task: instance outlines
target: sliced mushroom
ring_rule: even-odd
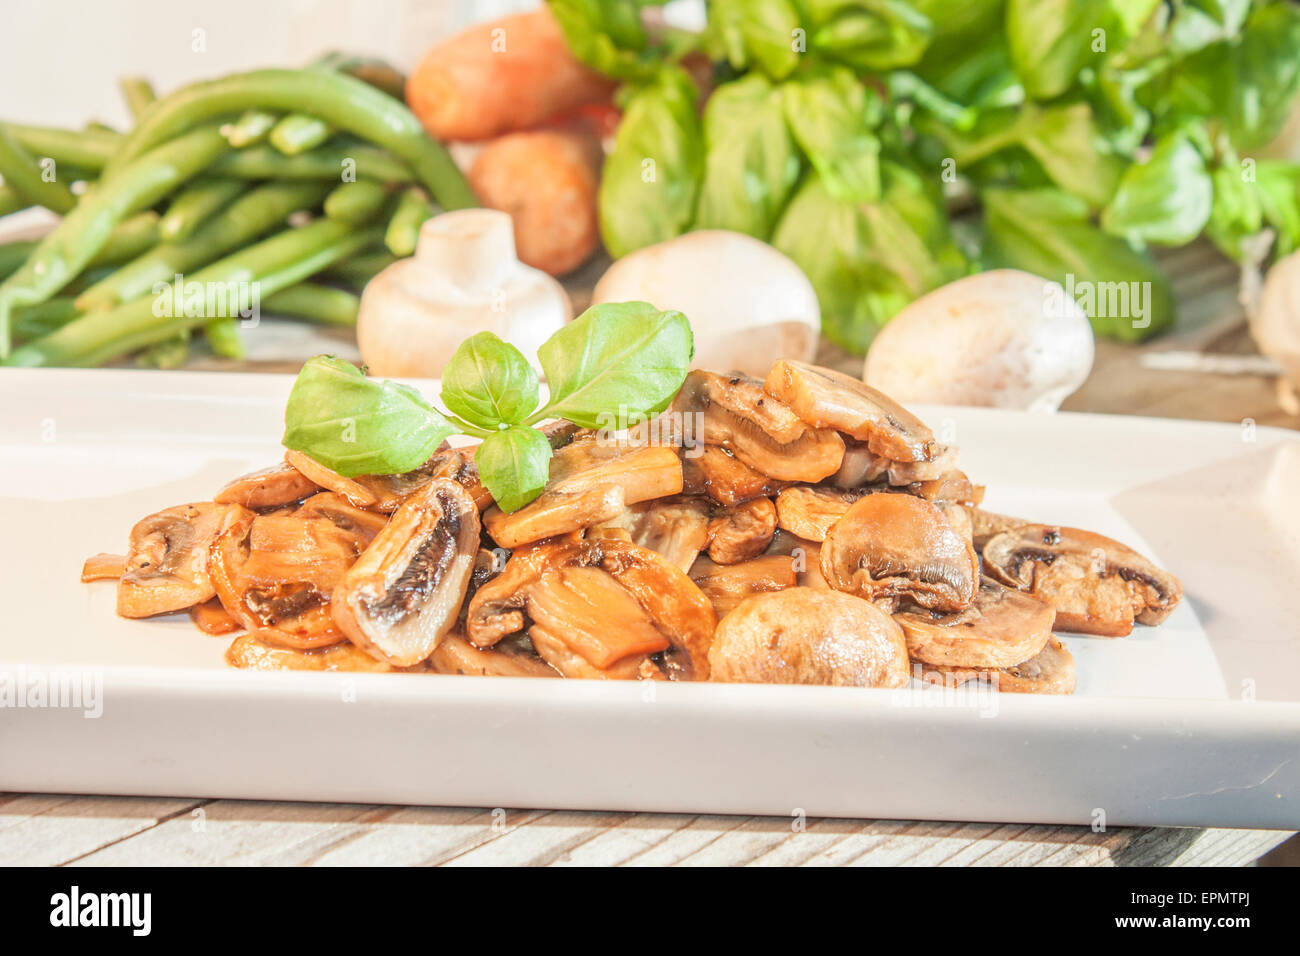
[[[908,494],[870,494],[858,500],[830,530],[822,546],[820,558],[823,575],[833,588],[871,600],[909,600],[924,608],[946,612],[960,611],[974,601],[980,568],[969,538],[956,531],[940,507]]]
[[[720,565],[705,557],[699,557],[690,570],[690,577],[711,602],[719,618],[725,616],[745,599],[756,594],[772,592],[794,587],[799,583],[793,558],[783,555],[764,555],[743,562],[727,565]]]
[[[726,448],[748,466],[776,480],[816,482],[834,473],[840,467],[844,450],[843,439],[833,430],[811,426],[780,401],[765,392],[761,381],[742,375],[725,376],[696,369],[689,373],[671,408],[676,414],[698,416],[693,433],[705,444]]]
[[[876,454],[866,444],[848,441],[842,465],[829,480],[830,484],[843,488],[857,488],[880,482],[893,486],[910,486],[917,483],[941,480],[943,476],[954,469],[958,453],[954,446],[939,445],[932,461],[899,461]]]
[[[253,513],[238,506],[202,502],[169,508],[144,518],[132,528],[124,570],[117,587],[117,613],[122,617],[137,618],[183,610],[210,599],[216,593],[209,572],[209,546],[228,526]]]
[[[455,623],[471,577],[479,550],[480,520],[474,500],[458,482],[440,477],[406,499],[334,589],[332,603],[335,624],[355,643],[377,658],[397,666],[411,666],[426,660]]]
[[[234,639],[225,656],[231,666],[245,669],[269,671],[294,670],[354,672],[390,672],[396,669],[376,659],[347,641],[311,651],[281,646],[272,639],[279,636],[255,629]]]
[[[923,667],[921,676],[926,681],[948,687],[955,687],[972,680],[984,681],[1000,692],[1048,694],[1072,694],[1076,686],[1076,666],[1074,657],[1059,639],[1052,635],[1040,652],[1025,662],[1000,669],[977,669],[928,665]]]
[[[797,585],[831,591],[831,587],[821,572],[821,543],[800,537],[782,529],[778,529],[765,554],[772,555],[782,555],[790,558]]]
[[[982,549],[986,572],[1005,584],[1041,597],[1056,606],[1056,629],[1105,636],[1124,636],[1131,632],[1134,620],[1147,625],[1161,623],[1178,604],[1182,592],[1179,580],[1124,544],[1094,533],[1073,528],[1028,523],[989,538]]]
[[[729,682],[838,685],[897,688],[909,683],[908,653],[900,626],[869,602],[848,594],[796,587],[748,598],[720,621],[709,656],[714,681]]]
[[[288,450],[285,456],[286,463],[320,487],[325,488],[343,497],[356,507],[363,508],[375,508],[379,500],[375,493],[354,479],[347,478],[321,464],[300,451]]]
[[[560,677],[559,673],[536,654],[535,650],[521,646],[523,642],[503,641],[490,650],[482,650],[475,647],[461,635],[453,631],[444,636],[429,659],[429,666],[438,673],[477,676],[532,677]]]
[[[702,446],[682,453],[683,491],[689,495],[706,495],[722,505],[731,506],[762,497],[769,497],[777,493],[788,484],[771,478],[757,471],[740,461],[729,451],[717,446]]]
[[[189,609],[190,618],[198,629],[207,634],[217,636],[231,633],[242,629],[239,621],[226,611],[218,599],[214,597],[205,602],[195,605]]]
[[[949,469],[937,478],[915,482],[908,486],[908,491],[928,500],[938,502],[949,502],[974,508],[982,501],[985,487],[973,484],[965,473],[957,469]]]
[[[1035,597],[1004,586],[990,578],[984,576],[974,602],[963,610],[949,614],[919,610],[900,611],[893,616],[905,633],[910,657],[930,664],[975,668],[1002,668],[1019,664],[1039,653],[1050,638],[1055,612],[1051,605]]]
[[[868,445],[875,455],[898,462],[930,462],[939,457],[942,447],[931,431],[921,420],[885,394],[850,376],[832,370],[795,361],[781,360],[773,366],[763,384],[767,392],[787,405],[803,420],[818,428],[834,429]]]
[[[587,537],[617,536],[658,553],[684,571],[688,570],[699,554],[709,543],[709,502],[703,498],[674,496],[631,505],[620,515],[608,521],[595,524],[587,530]]]
[[[970,513],[974,546],[981,552],[989,539],[1005,531],[1017,530],[1031,523],[1023,519],[1008,516],[987,511],[977,507],[971,507]]]
[[[484,514],[484,522],[494,542],[511,550],[521,545],[584,528],[619,517],[630,504],[678,494],[682,489],[682,468],[675,448],[652,445],[633,447],[626,442],[576,439],[553,454],[547,486],[537,499],[509,514],[494,506]]]
[[[126,558],[122,555],[106,553],[99,553],[87,559],[83,564],[80,580],[84,582],[121,578],[125,572]]]
[[[777,496],[775,505],[778,525],[782,530],[809,541],[822,542],[833,525],[848,512],[854,503],[862,497],[862,493],[823,486],[795,486],[784,490]]]
[[[550,540],[514,552],[503,573],[482,587],[471,602],[466,624],[467,638],[479,648],[490,647],[504,637],[526,631],[540,655],[565,676],[654,677],[659,670],[650,658],[660,659],[668,678],[680,680],[707,679],[707,654],[717,616],[707,598],[684,572],[653,551],[615,538]]]
[[[298,502],[320,490],[318,485],[286,461],[262,470],[239,477],[225,485],[214,497],[216,503],[236,504],[254,510],[280,507]]]
[[[776,530],[777,520],[776,508],[770,498],[759,498],[727,509],[708,523],[707,529],[709,557],[718,564],[735,564],[759,556],[768,547]]]
[[[321,492],[306,499],[292,514],[302,518],[323,518],[339,529],[355,537],[355,542],[363,550],[387,524],[389,519],[386,515],[352,505],[346,498],[333,492]]]

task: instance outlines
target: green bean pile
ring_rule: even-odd
[[[401,100],[402,76],[384,64],[331,54],[305,69],[264,69],[195,83],[157,100],[147,82],[131,76],[120,83],[136,126],[126,135],[96,124],[76,132],[0,121],[0,217],[38,204],[64,217],[42,241],[0,244],[0,361],[13,366],[94,366],[135,354],[139,364],[172,368],[186,361],[193,337],[201,334],[214,354],[239,359],[245,354],[238,317],[256,301],[269,312],[335,325],[355,324],[361,287],[395,258],[412,254],[421,224],[436,211],[473,207],[475,196],[443,147],[428,136]],[[238,297],[213,316],[204,308],[159,308],[159,293],[179,275],[189,285],[224,284]]]

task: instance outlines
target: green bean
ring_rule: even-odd
[[[119,170],[146,151],[211,117],[253,107],[308,113],[337,128],[356,135],[391,151],[410,166],[418,181],[427,187],[445,210],[476,206],[472,191],[445,149],[426,135],[417,119],[402,103],[383,92],[349,75],[315,70],[270,70],[232,75],[188,86],[159,101],[130,135],[109,164],[109,171]]]
[[[233,294],[225,316],[239,314],[252,306],[255,297],[266,298],[307,278],[361,249],[381,241],[382,228],[355,230],[350,225],[322,218],[308,225],[289,229],[248,247],[197,272],[187,281],[207,290],[220,289]],[[161,298],[149,295],[111,310],[86,314],[49,335],[16,349],[4,363],[15,366],[68,365],[99,365],[213,320],[207,309],[160,308]]]
[[[359,291],[376,275],[394,262],[396,258],[386,250],[374,250],[357,255],[330,267],[324,274],[326,278],[339,282]]]
[[[8,243],[0,244],[0,280],[6,278],[25,263],[38,244],[35,240],[23,240]]]
[[[160,236],[165,241],[175,241],[183,239],[192,234],[198,226],[245,191],[247,184],[241,180],[222,178],[196,179],[192,184],[174,198],[159,223]]]
[[[30,154],[7,132],[0,130],[0,172],[6,185],[15,190],[22,198],[60,214],[65,214],[77,205],[77,200],[66,184],[57,179],[57,163],[47,158],[40,160]],[[52,178],[46,178],[46,162],[55,173]]]
[[[246,349],[239,328],[239,320],[227,317],[214,320],[204,325],[204,334],[213,353],[221,357],[237,360],[246,358]]]
[[[87,267],[116,265],[133,260],[158,244],[159,240],[159,218],[157,212],[147,210],[126,220],[115,228],[102,248],[86,263]]]
[[[191,333],[188,329],[148,346],[136,355],[136,366],[167,370],[177,368],[184,364],[189,355]]]
[[[126,103],[131,116],[138,122],[146,110],[156,99],[155,91],[149,82],[141,77],[133,76],[119,78],[119,88]]]
[[[14,325],[15,338],[21,342],[42,337],[70,322],[78,315],[79,311],[71,297],[57,297],[40,304],[16,310]]]
[[[157,283],[170,281],[177,275],[208,264],[260,237],[283,223],[291,213],[317,205],[326,192],[325,184],[308,183],[271,183],[253,189],[227,207],[221,215],[208,220],[188,239],[160,244],[83,293],[78,299],[78,306],[86,311],[107,309],[147,294]]]
[[[0,183],[0,217],[28,208],[31,204],[10,186]]]
[[[241,149],[263,142],[279,120],[275,114],[253,109],[247,111],[224,131],[230,146]]]
[[[405,191],[389,223],[385,236],[385,244],[395,257],[408,257],[414,253],[421,225],[433,215],[434,211],[425,192],[417,187],[412,187]]]
[[[115,227],[126,217],[157,202],[210,163],[229,147],[216,124],[195,129],[146,153],[136,161],[97,183],[41,242],[23,267],[0,284],[0,357],[9,353],[9,316],[14,306],[35,304],[53,296],[70,281],[105,247]]]
[[[306,319],[328,325],[355,326],[360,303],[359,296],[345,290],[308,282],[302,282],[268,297],[261,303],[266,311],[275,314]]]
[[[361,180],[354,182],[348,182],[334,188],[325,199],[323,206],[325,214],[330,218],[345,222],[356,223],[368,221],[382,208],[388,197],[388,193],[383,186],[367,181]]]
[[[312,179],[344,181],[346,176],[385,182],[410,182],[414,176],[403,163],[385,151],[362,145],[326,146],[291,158],[268,146],[254,147],[229,154],[215,163],[209,171],[224,176],[249,179]]]
[[[7,132],[28,151],[36,155],[50,157],[60,164],[67,164],[78,168],[97,172],[103,169],[123,140],[122,135],[114,131],[90,130],[80,132],[26,124],[0,123],[0,128]]]
[[[270,132],[269,141],[277,150],[286,155],[293,156],[314,148],[322,144],[334,134],[335,130],[326,123],[313,116],[301,113],[293,113],[280,120]]]

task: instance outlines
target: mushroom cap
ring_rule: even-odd
[[[776,357],[813,358],[820,332],[820,313],[816,294],[809,280],[792,260],[763,241],[744,234],[721,230],[697,230],[631,253],[614,262],[598,282],[593,293],[592,302],[648,301],[660,310],[678,310],[691,317],[695,347],[693,368],[733,369],[755,376],[764,375]]]
[[[609,536],[619,537],[656,552],[684,571],[688,570],[701,551],[710,544],[709,500],[701,497],[672,496],[630,505],[619,515],[607,521],[594,524],[587,529],[586,537],[593,538]]]
[[[709,655],[714,682],[809,684],[897,688],[908,684],[909,664],[905,640],[899,626],[871,603],[848,594],[795,587],[771,593],[759,594],[745,599],[719,623]]]
[[[1019,270],[999,269],[954,280],[907,305],[878,334],[869,348],[862,378],[900,401],[1042,410],[1053,410],[1088,377],[1094,358],[1093,334],[1087,315],[1058,283]]]
[[[446,633],[455,625],[478,556],[480,535],[478,508],[469,493],[455,480],[438,477],[406,500],[334,588],[331,604],[336,625],[354,642],[377,658],[398,666],[412,666],[426,660]]]
[[[707,527],[709,557],[718,564],[735,564],[758,556],[768,547],[776,530],[777,512],[772,500],[764,497],[755,499],[728,508],[710,522]]]
[[[300,501],[316,492],[319,486],[286,461],[268,468],[241,476],[226,484],[214,497],[214,502],[219,503],[237,504],[253,510],[284,506]]]
[[[1179,580],[1127,546],[1098,534],[1074,528],[1026,523],[994,535],[986,541],[982,551],[986,572],[1006,585],[1037,595],[1056,606],[1056,629],[1105,636],[1123,636],[1130,633],[1135,619],[1144,624],[1157,624],[1164,620],[1180,602],[1182,592]]]
[[[796,586],[798,582],[794,561],[788,555],[768,554],[730,565],[720,565],[704,555],[697,559],[688,574],[710,601],[719,617],[725,616],[743,600],[755,594],[778,591]]]
[[[903,629],[911,658],[931,664],[979,668],[1002,668],[1022,663],[1040,652],[1051,636],[1055,611],[1049,603],[984,577],[973,604],[961,611],[945,615],[919,610],[896,612],[894,618]]]
[[[1059,639],[1052,635],[1038,654],[1022,663],[999,669],[950,667],[941,665],[925,665],[921,677],[928,682],[954,688],[973,679],[989,683],[998,691],[1011,693],[1072,694],[1076,686],[1076,666],[1074,657]]]
[[[962,610],[975,599],[980,567],[969,537],[955,528],[944,511],[932,503],[908,494],[870,494],[858,500],[828,532],[819,557],[823,574],[832,587],[873,601],[906,599],[928,609],[949,612]]]
[[[209,549],[212,544],[231,524],[253,514],[239,505],[200,502],[171,507],[141,519],[130,531],[128,550],[117,589],[117,614],[130,619],[184,610],[212,598],[216,592],[209,571]]]
[[[697,370],[689,373],[671,406],[673,413],[698,416],[699,425],[693,431],[698,441],[727,449],[750,468],[779,481],[819,481],[834,473],[841,466],[844,450],[844,440],[832,429],[814,427],[801,418],[789,407],[766,392],[761,381],[742,374],[725,375]]]

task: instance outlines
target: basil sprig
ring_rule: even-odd
[[[461,344],[443,372],[441,398],[450,414],[437,410],[408,385],[370,378],[349,363],[326,355],[310,359],[301,369],[286,406],[283,444],[346,476],[405,473],[425,463],[444,440],[458,432],[483,439],[475,454],[480,479],[503,511],[513,511],[538,497],[546,483],[552,449],[546,437],[532,426],[556,417],[586,428],[624,427],[663,411],[681,387],[694,352],[689,320],[680,312],[659,310],[644,301],[595,305],[544,342],[537,353],[551,392],[547,402],[539,406],[538,376],[520,351],[490,332],[477,333]]]

